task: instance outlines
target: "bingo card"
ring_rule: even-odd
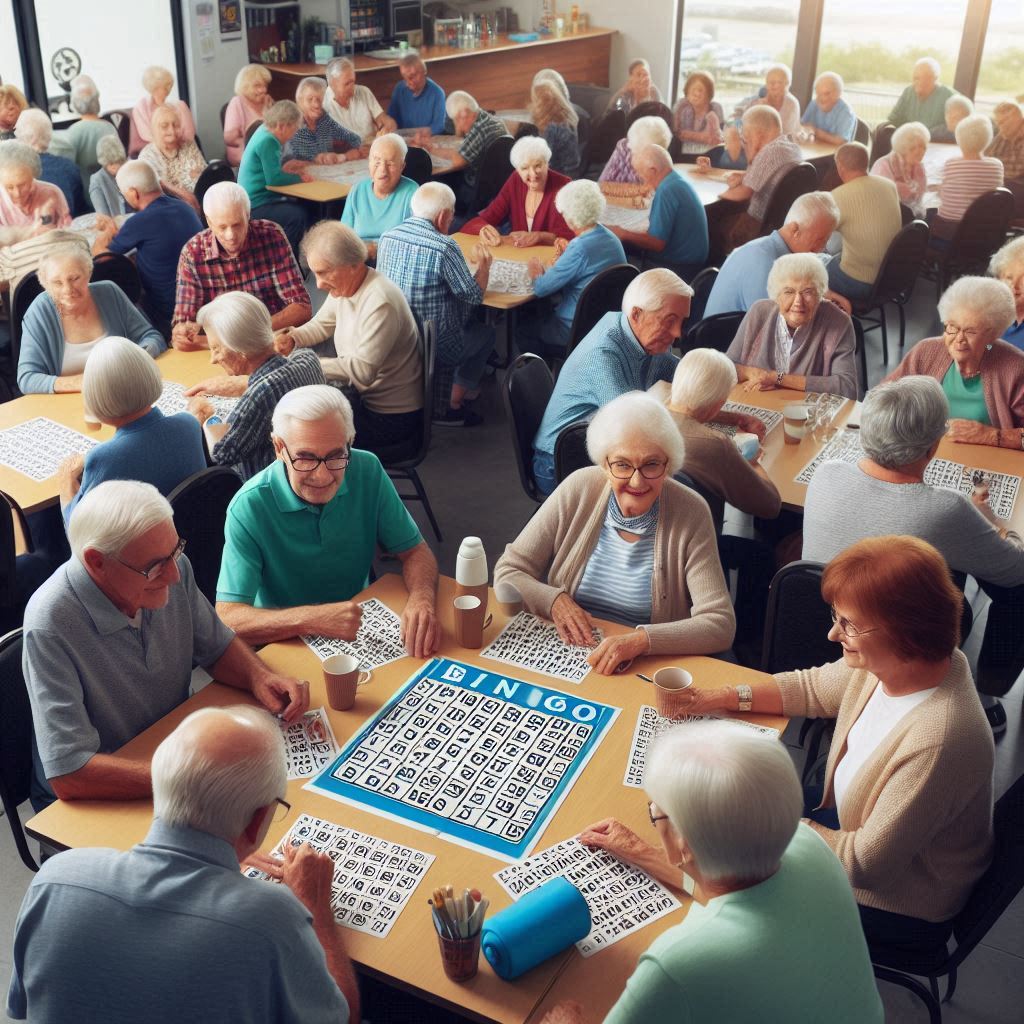
[[[515,295],[532,295],[534,291],[533,279],[529,275],[527,263],[518,261],[495,258],[492,262],[488,280],[487,291]]]
[[[38,482],[52,477],[66,458],[76,454],[84,455],[97,445],[98,441],[45,417],[37,417],[23,423],[0,432],[0,463]]]
[[[182,412],[187,412],[189,399],[184,394],[186,387],[180,383],[163,380],[161,397],[156,401],[155,406],[161,410],[166,417]],[[214,407],[216,414],[226,421],[240,399],[234,397],[204,396]]]
[[[362,670],[372,670],[407,656],[401,638],[400,617],[379,599],[373,598],[360,603],[363,614],[356,640],[351,642],[340,639],[309,634],[301,636],[303,640],[322,661],[333,654],[346,653],[358,658]]]
[[[494,640],[480,652],[482,657],[504,662],[565,681],[580,684],[592,668],[587,659],[593,648],[568,645],[560,637],[555,625],[524,611],[512,618]],[[601,640],[603,633],[596,627],[593,634],[595,647]]]
[[[747,404],[732,402],[726,402],[723,408],[724,412],[743,414],[756,417],[764,423],[766,436],[783,420],[782,414],[776,411]],[[710,428],[734,437],[739,428],[733,424],[725,424],[712,421],[706,424]]]
[[[337,755],[338,747],[325,709],[321,707],[306,712],[302,717],[291,723],[279,722],[285,739],[288,779],[308,778],[319,771]]]

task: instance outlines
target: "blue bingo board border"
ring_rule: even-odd
[[[622,709],[588,700],[548,687],[445,658],[434,658],[415,672],[399,689],[348,741],[334,760],[305,785],[306,789],[438,836],[443,839],[510,862],[529,856],[553,816]],[[446,816],[416,807],[336,777],[356,749],[421,680],[428,680],[493,697],[526,710],[535,710],[572,723],[592,726],[590,734],[572,759],[525,832],[516,841],[456,822]]]

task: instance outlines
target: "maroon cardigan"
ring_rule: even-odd
[[[462,226],[461,231],[470,234],[478,234],[483,226],[489,225],[499,228],[508,220],[511,224],[511,231],[528,231],[525,210],[525,201],[528,190],[518,172],[514,170],[494,200],[477,216]],[[564,185],[570,182],[570,178],[549,169],[541,201],[534,217],[532,230],[552,233],[569,241],[575,238],[575,234],[555,208],[555,196]]]

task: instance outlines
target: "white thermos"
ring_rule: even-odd
[[[479,598],[485,615],[488,603],[488,568],[486,555],[480,537],[469,536],[463,540],[458,553],[456,563],[456,596],[471,595]]]

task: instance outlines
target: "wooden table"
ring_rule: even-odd
[[[726,178],[729,171],[714,168],[708,173],[702,173],[698,171],[695,164],[689,163],[676,163],[674,167],[675,172],[685,179],[695,190],[705,208],[717,202],[722,193],[729,188]]]
[[[301,182],[296,184],[283,186],[267,186],[268,190],[284,195],[317,203],[323,204],[344,199],[349,193],[352,187],[350,183],[319,180],[308,182]]]
[[[554,256],[554,246],[537,246],[521,248],[505,243],[498,247],[485,247],[492,253],[494,258],[524,263],[528,262],[531,257],[538,257],[545,266]],[[534,300],[533,294],[519,295],[487,290],[482,304],[492,309],[509,311]],[[476,267],[475,247],[483,244],[478,235],[459,232],[451,236],[458,242],[467,263],[472,267]]]
[[[436,937],[423,902],[431,888],[444,883],[475,884],[485,891],[495,912],[511,902],[492,876],[504,862],[359,808],[341,804],[302,788],[302,781],[290,781],[287,797],[293,808],[286,821],[272,825],[263,849],[271,849],[301,813],[313,814],[435,855],[437,859],[385,940],[346,930],[346,947],[360,969],[475,1020],[523,1024],[566,965],[572,965],[571,981],[582,969],[600,994],[621,986],[635,965],[637,951],[647,947],[659,931],[681,920],[685,911],[677,911],[584,962],[573,949],[552,959],[510,984],[500,980],[481,956],[479,975],[467,984],[456,985],[445,978],[436,951]],[[509,675],[617,706],[623,710],[560,806],[537,846],[539,850],[572,836],[600,817],[614,814],[642,834],[653,838],[642,792],[621,786],[639,707],[652,701],[651,687],[631,674],[608,678],[591,675],[578,687],[509,666]],[[56,803],[26,823],[32,837],[57,848],[97,845],[127,849],[145,836],[152,818],[150,801]],[[350,712],[327,711],[338,743],[343,745],[368,716],[378,710],[421,664],[408,658],[376,670]],[[199,707],[236,704],[247,699],[239,691],[213,683],[123,748],[122,753],[146,758],[183,717]],[[317,657],[299,639],[265,647],[260,656],[275,669],[311,680],[311,706],[328,706]],[[698,687],[766,678],[760,673],[703,657],[644,658],[632,667],[647,674],[669,663],[690,669]],[[453,644],[451,608],[455,582],[442,578],[438,606],[445,637],[440,654],[494,671],[496,664]],[[387,574],[360,596],[376,596],[398,612],[407,597],[400,577]],[[487,644],[507,621],[492,599],[494,621],[484,634]],[[738,716],[784,729],[785,719],[768,716]],[[626,627],[605,623],[605,633],[622,633]]]

